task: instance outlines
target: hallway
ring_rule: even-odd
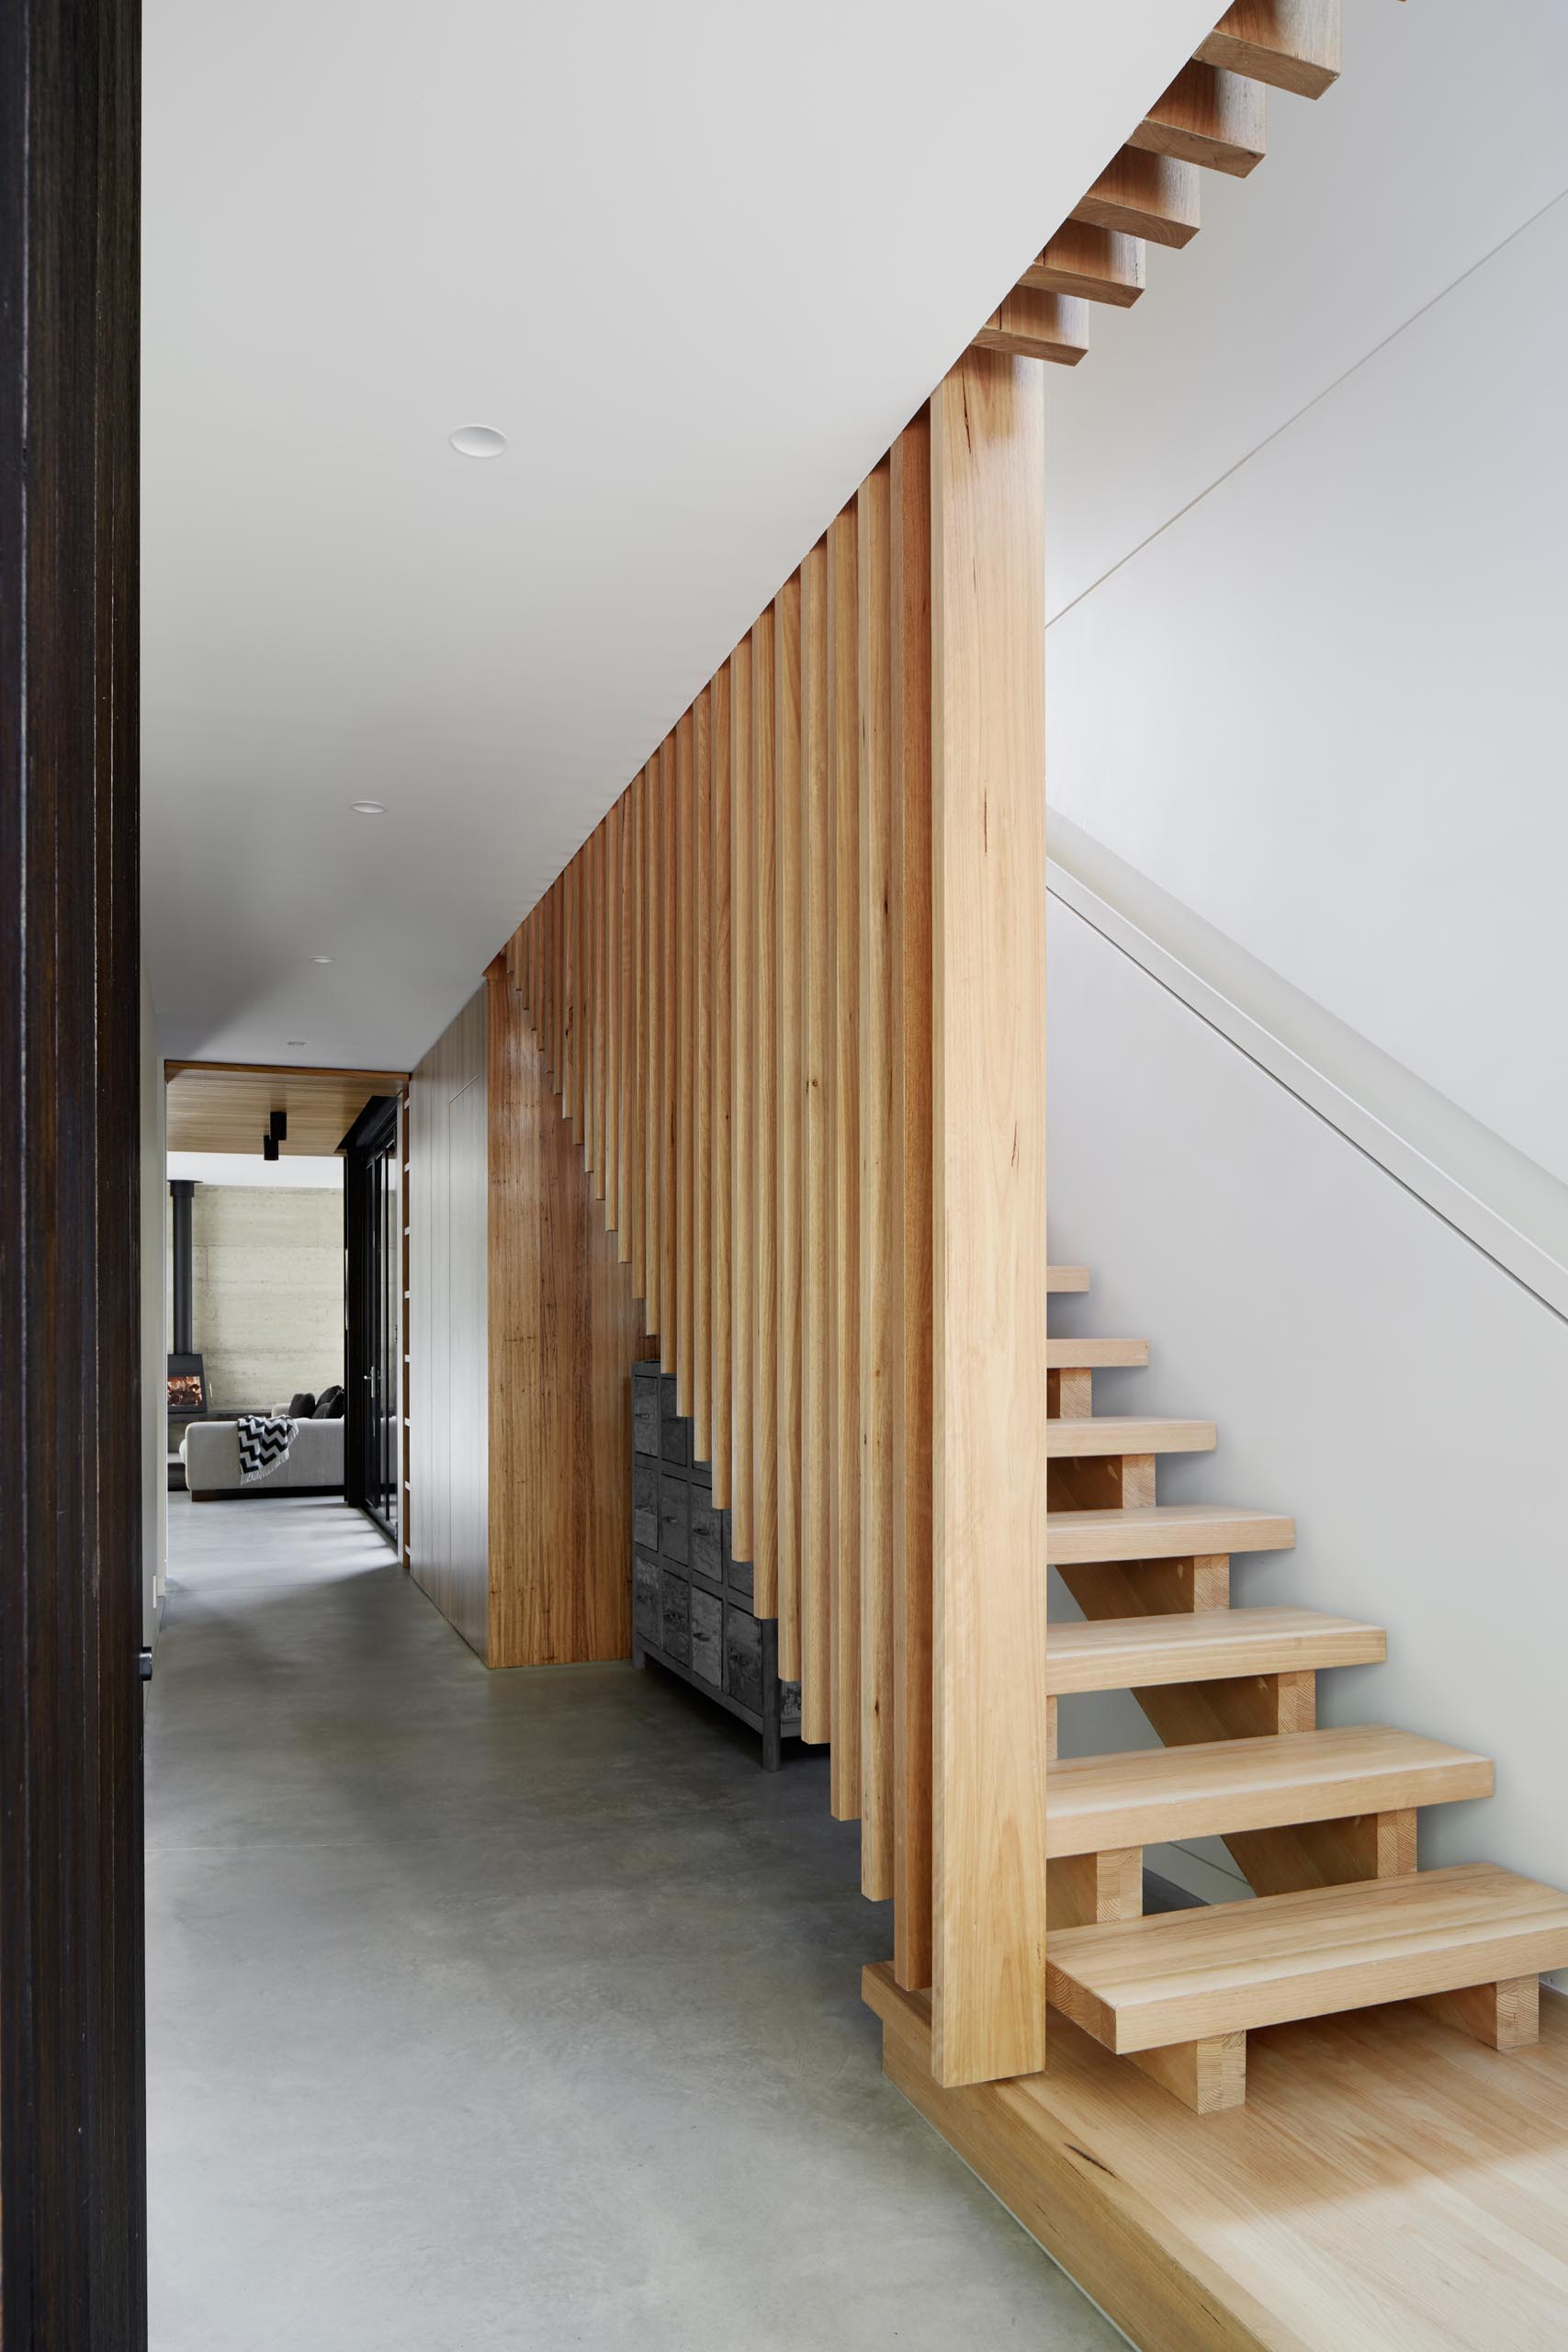
[[[1017,2344],[1092,2352],[1122,2341],[881,2077],[878,2029],[859,1998],[859,1966],[886,1950],[886,1919],[857,1893],[857,1832],[828,1818],[826,1755],[792,1750],[776,1779],[761,1774],[750,1736],[670,1680],[618,1666],[486,1674],[354,1511],[307,1498],[201,1506],[170,1496],[170,1590],[148,1721],[148,1988],[152,2352],[483,2352],[499,2346],[622,2352],[850,2352]]]

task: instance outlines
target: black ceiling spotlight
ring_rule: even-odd
[[[279,1145],[287,1139],[288,1115],[285,1110],[273,1110],[269,1115],[269,1130],[263,1142],[264,1160],[276,1163],[279,1157]]]
[[[263,1137],[263,1148],[264,1161],[274,1162],[279,1159],[279,1147],[277,1138],[270,1133]]]

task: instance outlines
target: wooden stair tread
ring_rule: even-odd
[[[1032,284],[1020,284],[973,337],[975,346],[1068,365],[1077,365],[1088,350],[1088,305],[1080,296],[1042,290]]]
[[[1047,1270],[1047,1294],[1086,1294],[1089,1287],[1089,1270],[1083,1266],[1050,1265]]]
[[[1285,1672],[1315,1671],[1337,1666],[1382,1663],[1387,1652],[1384,1629],[1368,1623],[1298,1608],[1280,1606],[1218,1610],[1052,1623],[1047,1645],[1046,1681],[1051,1695]]]
[[[1049,1768],[1046,1853],[1053,1858],[1160,1843],[1176,1838],[1284,1826],[1492,1795],[1494,1775],[1489,1758],[1417,1735],[1382,1726],[1360,1726],[1216,1741],[1074,1758]]]
[[[1048,1940],[1047,1989],[1050,2001],[1107,2047],[1124,2053],[1404,1998],[1422,1997],[1568,1966],[1568,1896],[1495,1865],[1479,1863],[1058,1931]]]
[[[1074,1566],[1234,1554],[1291,1548],[1295,1541],[1294,1522],[1289,1516],[1224,1506],[1193,1505],[1147,1505],[1121,1510],[1055,1510],[1047,1513],[1047,1565]]]
[[[1315,98],[1332,85],[1340,70],[1340,11],[1337,0],[1237,0],[1193,51],[1197,60],[1237,73],[1280,89]]]
[[[1140,1339],[1049,1337],[1046,1341],[1046,1364],[1048,1370],[1075,1370],[1147,1365],[1149,1359],[1149,1341]]]
[[[1204,1420],[1160,1417],[1100,1415],[1079,1418],[1052,1418],[1045,1424],[1044,1452],[1047,1459],[1145,1455],[1165,1453],[1213,1451],[1217,1441],[1214,1424]]]

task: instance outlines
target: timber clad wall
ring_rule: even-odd
[[[529,1027],[501,958],[489,971],[489,1462],[490,1664],[508,1666],[625,1658],[631,1649],[630,1368],[643,1351],[639,1317],[596,1190],[551,1097],[542,1047]],[[608,1066],[608,1023],[584,1023],[583,1149],[603,1157]],[[604,960],[596,876],[583,933],[590,970]]]
[[[624,1658],[631,1650],[629,1376],[642,1337],[626,1274],[572,1137],[553,1100],[545,1057],[500,964],[410,1078],[410,1566],[415,1579],[490,1667]],[[609,1026],[585,1018],[581,1125],[601,1153],[602,1076],[609,1069]],[[597,874],[574,921],[588,971],[604,961]]]

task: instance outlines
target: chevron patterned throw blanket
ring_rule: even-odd
[[[242,1485],[255,1483],[287,1458],[298,1426],[289,1417],[265,1415],[239,1415],[237,1421]]]

